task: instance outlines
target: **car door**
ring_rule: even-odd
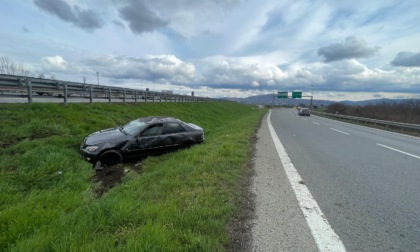
[[[187,133],[184,127],[180,124],[176,122],[168,122],[164,124],[163,133],[163,142],[165,146],[165,148],[169,150],[178,148],[181,144],[185,142],[187,137]]]
[[[139,155],[145,155],[157,153],[163,150],[164,146],[162,134],[163,128],[163,124],[161,123],[159,124],[155,124],[151,125],[137,136],[133,141],[129,153],[130,156]]]

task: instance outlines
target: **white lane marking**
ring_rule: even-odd
[[[302,118],[301,119],[306,121],[308,119]]]
[[[316,122],[312,122],[313,124],[320,125],[320,124]]]
[[[405,152],[391,147],[381,144],[377,143],[377,145],[391,150],[407,155],[415,158],[420,159],[420,156],[419,156]]]
[[[333,252],[346,251],[345,247],[340,238],[334,231],[328,222],[317,203],[311,194],[307,186],[303,184],[303,181],[293,164],[280,141],[271,123],[270,116],[271,118],[271,109],[267,117],[267,124],[279,156],[293,190],[295,194],[301,210],[304,216],[319,250],[322,252]]]
[[[350,135],[349,133],[342,131],[339,130],[334,128],[329,128],[332,130],[339,132],[343,134]]]

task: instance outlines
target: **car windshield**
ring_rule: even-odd
[[[124,126],[120,128],[120,130],[129,135],[135,135],[137,134],[146,127],[147,124],[139,120],[135,120],[130,122]]]

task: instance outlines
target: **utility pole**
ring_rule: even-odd
[[[97,83],[99,86],[99,72],[97,72]]]

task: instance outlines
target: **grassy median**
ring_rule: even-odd
[[[241,183],[252,146],[253,134],[266,110],[234,103],[213,102],[209,103],[110,104],[71,104],[67,106],[55,104],[26,104],[0,105],[0,251],[7,251],[224,251],[229,241],[228,226],[237,209]],[[150,115],[166,115],[197,124],[205,129],[205,142],[188,149],[174,152],[122,165],[119,179],[105,190],[99,190],[105,182],[100,180],[90,164],[80,159],[78,150],[83,137],[97,130],[122,125],[136,118]]]

